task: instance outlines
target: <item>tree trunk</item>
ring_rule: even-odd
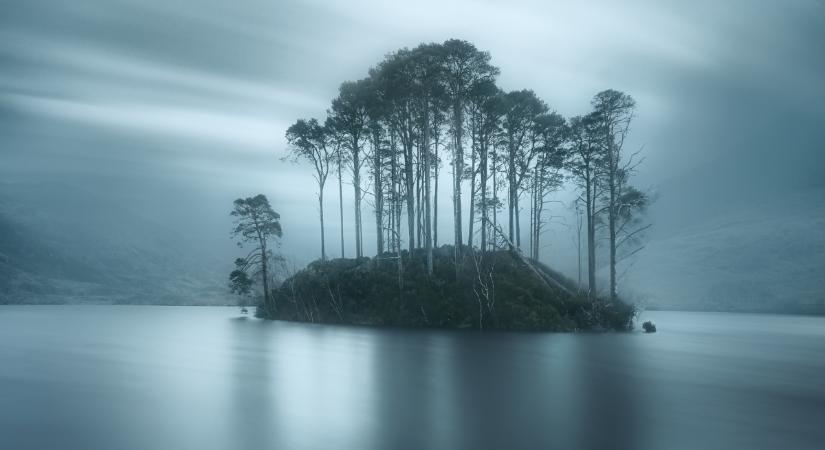
[[[319,196],[318,194],[319,203],[320,231],[321,235],[321,256],[322,260],[326,261],[325,240],[324,220],[323,197],[323,183],[319,187]]]
[[[577,215],[577,258],[578,256],[577,265],[577,269],[578,275],[577,284],[580,292],[582,285],[582,241],[581,237],[582,227],[582,221],[580,207],[577,203],[576,213]]]
[[[423,221],[422,219],[423,209],[422,196],[423,190],[422,181],[423,159],[422,148],[423,144],[420,140],[418,146],[417,158],[418,164],[416,168],[416,223],[417,248],[423,248],[424,246],[422,240]]]
[[[616,236],[614,219],[611,219],[610,232],[610,280],[610,297],[611,301],[617,301],[616,269]]]
[[[476,154],[474,150],[471,153],[471,180],[470,201],[470,207],[468,221],[468,247],[472,249],[473,242],[474,226],[475,204],[476,175],[475,173],[476,165]]]
[[[391,225],[389,230],[394,234],[389,241],[389,246],[398,252],[400,257],[400,234],[396,234],[396,230],[400,230],[399,225],[400,216],[396,215],[396,209],[400,207],[400,187],[397,158],[398,158],[396,143],[396,137],[395,132],[391,130],[390,133],[391,158],[390,163],[391,191],[390,200],[390,207]]]
[[[536,215],[535,234],[535,250],[536,254],[535,258],[538,262],[540,258],[540,251],[541,233],[543,225],[542,220],[542,216],[544,205],[544,196],[545,192],[543,183],[541,181],[537,181]]]
[[[360,176],[360,153],[358,147],[353,143],[353,152],[352,156],[353,160],[353,184],[355,200],[355,205],[354,209],[355,217],[355,231],[356,253],[356,258],[362,257],[361,214],[360,207],[361,199]]]
[[[593,187],[590,173],[586,173],[586,205],[588,260],[588,297],[593,301],[596,297],[595,258],[595,221],[594,200],[592,196]]]
[[[611,144],[609,150],[609,168],[608,172],[609,178],[609,194],[608,217],[609,239],[609,261],[610,283],[610,291],[609,296],[611,301],[617,300],[616,281],[616,189],[617,161]]]
[[[405,146],[404,154],[405,152],[405,179],[407,204],[408,234],[409,238],[408,245],[410,252],[412,253],[415,243],[415,198],[414,183],[413,152],[412,143],[409,139]]]
[[[436,158],[434,162],[434,195],[432,209],[433,207],[433,245],[436,249],[438,246],[438,202],[439,180],[438,181],[439,173],[438,148],[438,140],[435,143],[435,150],[434,154]]]
[[[430,184],[431,180],[430,161],[431,157],[429,149],[429,126],[428,105],[425,111],[423,137],[423,144],[424,166],[423,172],[424,176],[424,234],[427,257],[427,267],[428,275],[432,275],[433,271],[433,247],[432,234],[431,211],[431,195]]]
[[[453,104],[454,150],[454,181],[453,192],[454,214],[454,256],[457,274],[458,272],[458,262],[461,255],[462,233],[462,215],[461,184],[463,173],[463,105],[461,99],[456,99]]]
[[[341,258],[345,258],[345,251],[344,228],[343,196],[342,179],[342,162],[341,155],[339,149],[338,158],[338,176],[339,198],[340,220],[340,232],[341,254]]]
[[[535,227],[536,223],[535,219],[536,207],[536,190],[535,177],[532,184],[530,187],[530,197],[529,195],[530,203],[530,220],[528,228],[529,228],[529,241],[530,257],[535,259]]]
[[[542,216],[544,205],[545,186],[544,181],[544,177],[548,175],[538,167],[534,167],[534,194],[533,205],[534,213],[533,236],[534,259],[538,261],[540,257],[540,237],[543,224],[542,223]]]
[[[542,271],[538,270],[534,264],[530,260],[525,258],[520,250],[516,248],[512,242],[508,240],[508,239],[500,229],[495,228],[493,233],[499,233],[507,243],[509,248],[514,249],[512,253],[518,259],[533,272],[536,277],[546,286],[550,288],[554,288],[572,297],[573,293],[558,280],[557,280],[550,275]]]
[[[373,136],[373,143],[374,184],[376,231],[376,254],[381,255],[384,251],[383,216],[383,190],[382,167],[382,161],[379,143],[380,137],[376,132]]]
[[[516,206],[515,193],[516,186],[515,179],[515,150],[513,146],[513,140],[514,138],[511,133],[508,139],[508,163],[507,170],[508,192],[508,238],[511,243],[516,242],[515,233],[515,219],[514,215]]]
[[[274,309],[271,304],[270,299],[268,283],[268,272],[267,268],[266,247],[265,240],[260,239],[261,253],[261,262],[263,279],[264,301],[264,309],[266,310],[268,318],[274,318]]]
[[[400,322],[403,309],[403,263],[401,251],[401,217],[402,213],[401,188],[401,174],[398,165],[398,155],[396,145],[396,136],[394,131],[390,134],[392,155],[391,164],[392,190],[392,209],[391,214],[393,218],[393,234],[394,232],[393,247],[397,256],[397,274],[399,293],[399,300],[398,310]]]
[[[517,190],[514,194],[514,209],[515,229],[516,247],[521,250],[520,235],[520,223],[519,198]]]
[[[484,142],[480,142],[480,146],[481,154],[479,160],[481,176],[480,175],[481,198],[481,212],[482,216],[481,231],[481,251],[483,252],[487,251],[487,232],[489,217],[489,206],[487,203],[487,192],[488,170],[487,147]]]
[[[497,169],[498,171],[497,163],[497,159],[496,148],[494,145],[492,153],[492,178],[493,194],[492,217],[492,221],[491,236],[494,242],[493,244],[494,248],[498,246],[495,240],[495,230],[498,228],[497,217],[498,200],[497,193]]]
[[[403,275],[404,271],[400,237],[401,235],[401,223],[402,207],[399,195],[396,202],[394,213],[396,217],[395,220],[396,227],[395,231],[396,237],[397,267],[397,271],[399,294],[399,321],[403,312],[404,300],[403,292],[404,288],[404,280]],[[398,182],[396,189],[396,193],[400,194],[401,184],[399,173]]]

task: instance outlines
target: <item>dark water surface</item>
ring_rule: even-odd
[[[825,318],[714,313],[648,312],[661,329],[657,334],[510,334],[393,330],[265,322],[240,316],[235,308],[89,306],[76,307],[0,307],[0,449],[146,450],[151,449],[514,449],[519,448],[602,449],[825,449]]]

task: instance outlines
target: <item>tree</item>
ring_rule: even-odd
[[[236,269],[230,275],[231,283],[235,282],[236,291],[250,285],[249,280],[260,277],[264,293],[264,309],[268,317],[273,317],[275,306],[272,302],[269,290],[269,276],[268,263],[273,256],[268,246],[270,238],[280,238],[282,234],[279,214],[273,210],[266,196],[261,193],[253,197],[235,199],[234,206],[231,216],[235,217],[232,236],[236,238],[238,246],[251,245],[251,251],[244,257],[236,260]]]
[[[471,93],[472,86],[484,80],[494,81],[499,73],[499,69],[490,64],[490,53],[480,51],[472,44],[464,40],[451,39],[443,43],[444,60],[445,96],[450,108],[452,122],[453,150],[453,185],[455,261],[458,262],[462,240],[462,214],[461,187],[464,174],[464,154],[463,147],[465,119],[464,114],[467,100]]]
[[[326,261],[323,196],[325,184],[329,174],[330,165],[334,157],[334,153],[330,148],[327,130],[314,119],[307,120],[301,119],[289,127],[286,133],[286,138],[290,146],[292,161],[304,160],[308,161],[313,165],[314,171],[313,175],[318,186],[318,195],[321,238],[321,259]]]
[[[577,198],[574,202],[573,206],[576,216],[576,235],[574,239],[577,249],[577,282],[578,292],[581,292],[582,284],[582,232],[583,222],[582,213],[583,215],[581,198]]]
[[[500,128],[500,119],[505,110],[504,94],[492,81],[484,80],[474,84],[469,99],[469,105],[473,147],[472,151],[477,161],[477,169],[473,169],[473,182],[471,182],[471,209],[469,221],[471,226],[468,241],[472,247],[472,225],[474,221],[474,208],[476,204],[481,212],[481,246],[482,252],[487,250],[489,234],[489,221],[490,209],[495,214],[495,201],[488,194],[490,180],[495,171],[495,164],[491,171],[490,163],[493,158],[493,147]],[[478,190],[474,186],[475,172],[478,172]],[[476,191],[480,200],[476,201]]]
[[[615,222],[615,239],[616,265],[620,259],[627,259],[645,248],[643,242],[647,231],[652,225],[645,222],[645,212],[652,200],[649,195],[628,184],[628,180],[642,160],[637,158],[638,151],[629,157],[617,174],[618,192],[617,196]],[[616,273],[617,282],[620,276]]]
[[[536,118],[548,110],[547,105],[531,90],[509,91],[505,96],[506,110],[502,118],[502,133],[506,143],[507,152],[506,157],[507,162],[504,168],[506,172],[508,184],[508,239],[515,244],[517,248],[521,249],[519,210],[519,197],[523,181],[527,175],[532,160],[535,155],[534,150],[529,141],[529,133],[533,129]]]
[[[364,79],[354,82],[344,82],[340,87],[338,96],[332,102],[330,114],[335,131],[340,135],[342,146],[348,150],[348,161],[352,172],[355,204],[355,220],[356,257],[361,258],[363,254],[363,236],[361,214],[361,204],[363,193],[360,178],[363,152],[362,143],[368,132],[366,128],[368,120],[367,105],[370,87],[368,80]]]
[[[595,264],[596,203],[600,191],[598,171],[603,159],[603,153],[598,143],[598,126],[595,112],[584,116],[577,116],[570,119],[570,152],[567,166],[574,181],[581,190],[581,200],[584,205],[584,214],[587,233],[588,295],[589,299],[595,299],[597,294],[595,272],[596,268]]]
[[[372,173],[374,200],[374,208],[376,223],[376,254],[380,255],[384,252],[385,246],[383,229],[384,201],[384,182],[385,158],[389,151],[385,146],[385,105],[383,101],[384,93],[381,89],[380,80],[375,76],[375,72],[371,71],[370,76],[367,80],[370,84],[370,88],[366,94],[366,107],[368,120],[367,125],[368,138],[371,148]]]
[[[330,117],[327,117],[324,127],[331,146],[331,152],[337,171],[339,202],[339,216],[340,244],[341,258],[345,258],[344,214],[343,207],[343,181],[342,170],[346,164],[347,158],[341,143],[341,139],[335,128],[334,123]]]
[[[431,132],[433,145],[431,158],[432,160],[434,185],[433,200],[433,246],[438,248],[438,205],[439,183],[439,173],[441,165],[440,148],[442,144],[442,130],[446,117],[443,109],[439,108],[433,111],[431,122]]]
[[[402,49],[386,58],[374,72],[384,96],[386,119],[390,130],[393,152],[397,144],[400,144],[400,152],[403,157],[403,161],[391,160],[398,170],[397,179],[398,184],[396,188],[399,197],[396,206],[400,208],[402,202],[406,204],[407,216],[408,247],[411,252],[415,244],[415,154],[414,149],[417,136],[416,124],[414,86],[413,81],[415,68],[412,50]],[[396,227],[400,230],[400,216]]]
[[[530,233],[531,255],[533,259],[539,260],[540,242],[544,224],[543,213],[547,202],[546,198],[549,193],[559,188],[564,181],[561,173],[566,155],[565,143],[567,138],[567,128],[565,119],[557,113],[541,114],[535,118],[530,139],[532,148],[531,153],[535,154],[535,164],[533,168],[531,188],[531,214]]]
[[[621,198],[630,172],[623,162],[623,149],[625,140],[629,132],[629,128],[635,112],[636,103],[632,97],[622,92],[610,89],[600,92],[595,95],[591,103],[594,109],[599,136],[599,140],[604,156],[602,160],[602,170],[603,182],[606,187],[606,208],[608,220],[609,264],[610,279],[609,294],[611,301],[617,300],[616,281],[617,234],[619,215],[622,208]]]
[[[581,204],[581,229],[586,223],[588,296],[596,299],[596,235],[606,228],[610,247],[610,298],[616,299],[616,264],[622,245],[637,241],[644,229],[639,214],[650,200],[628,182],[638,162],[622,153],[636,103],[626,94],[612,90],[600,92],[592,99],[593,113],[566,121],[561,115],[550,113],[547,104],[529,89],[504,93],[495,85],[499,70],[490,63],[490,55],[465,41],[453,39],[440,44],[431,43],[390,53],[361,80],[342,83],[323,127],[316,122],[299,120],[286,132],[293,158],[310,160],[315,166],[315,178],[318,183],[322,258],[326,257],[323,202],[323,191],[331,164],[337,165],[341,230],[341,254],[344,258],[342,171],[346,166],[352,173],[356,257],[363,257],[362,201],[367,192],[374,200],[377,255],[384,258],[398,257],[399,287],[403,286],[402,255],[402,231],[406,227],[410,256],[417,247],[426,250],[428,272],[432,274],[434,249],[437,241],[440,149],[451,151],[455,269],[459,278],[463,247],[472,249],[480,220],[481,254],[501,243],[521,252],[521,196],[529,197],[529,260],[539,259],[543,233],[551,220],[548,197],[564,183],[563,169],[568,169],[581,194],[576,204]],[[467,239],[462,246],[462,189],[465,179],[470,183]],[[497,217],[505,202],[497,194],[507,190],[508,232],[495,239],[492,232],[501,233]],[[368,183],[361,183],[362,169],[367,164]],[[238,290],[244,280],[237,277]]]
[[[415,52],[416,60],[416,67],[414,84],[416,97],[418,101],[418,110],[420,114],[419,124],[420,134],[420,158],[422,162],[421,172],[423,176],[424,244],[427,256],[427,270],[430,276],[433,272],[433,252],[432,191],[431,186],[433,163],[433,152],[431,148],[432,135],[434,130],[432,118],[438,114],[439,107],[443,97],[443,89],[441,84],[442,70],[442,56],[440,46],[433,44],[426,44],[418,47]]]

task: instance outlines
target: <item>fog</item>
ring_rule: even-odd
[[[11,0],[2,3],[0,31],[0,218],[26,237],[5,239],[3,264],[16,255],[13,243],[32,241],[77,255],[89,249],[84,258],[161,258],[178,278],[181,252],[204,267],[190,277],[202,280],[212,298],[222,298],[225,276],[237,251],[229,238],[231,201],[263,192],[281,215],[284,233],[281,251],[297,268],[319,257],[316,187],[308,167],[281,161],[286,152],[285,129],[298,118],[323,117],[341,82],[361,78],[389,52],[426,42],[462,38],[491,53],[503,90],[531,88],[552,107],[566,117],[588,112],[593,94],[609,87],[625,91],[638,101],[638,112],[627,147],[646,157],[634,183],[656,197],[647,219],[653,224],[645,249],[623,264],[622,294],[652,305],[701,308],[778,309],[792,301],[794,311],[825,300],[825,138],[825,5],[820,1],[762,2],[627,2],[591,1],[552,5],[537,1],[386,2],[130,0],[85,0],[58,2]],[[543,259],[576,278],[576,255],[569,202],[575,195],[570,186],[558,193]],[[449,191],[439,193],[439,236],[451,236]],[[354,255],[350,186],[345,186],[345,230],[349,256]],[[337,220],[327,220],[327,248],[338,249]],[[374,221],[365,220],[365,254],[374,253]],[[335,185],[329,183],[326,206],[327,217],[336,218]],[[146,247],[153,233],[166,233],[179,247],[161,244]],[[21,269],[12,262],[0,269],[36,274],[42,264]],[[139,284],[143,265],[128,268]],[[109,270],[87,260],[89,271]],[[48,273],[49,278],[74,279],[72,275]]]

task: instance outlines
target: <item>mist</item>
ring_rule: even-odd
[[[196,255],[188,268],[205,293],[187,301],[229,302],[224,280],[238,251],[229,237],[232,200],[264,192],[281,217],[285,235],[279,250],[296,269],[319,257],[316,191],[309,167],[281,161],[287,151],[285,129],[298,118],[324,118],[341,81],[359,79],[387,53],[422,43],[464,38],[492,55],[492,63],[502,69],[498,82],[504,90],[530,88],[565,118],[587,112],[592,94],[610,87],[632,94],[639,106],[626,147],[644,156],[635,183],[657,199],[648,210],[651,231],[645,250],[623,263],[622,294],[651,305],[693,309],[798,310],[823,306],[825,283],[812,274],[825,268],[825,138],[819,129],[825,121],[825,6],[820,2],[657,2],[584,2],[549,6],[541,2],[432,2],[403,4],[245,1],[240,3],[177,1],[86,0],[70,3],[6,1],[0,20],[0,182],[0,213],[13,229],[47,236],[62,249],[68,240],[83,241],[67,252],[86,260],[104,254],[113,259],[130,259],[129,246],[137,248],[141,259],[168,258],[171,272],[185,266],[174,262],[176,253]],[[571,277],[577,277],[572,184],[558,192],[541,258]],[[154,237],[130,231],[139,218],[176,243],[165,257],[146,244]],[[346,253],[353,256],[352,189],[344,187]],[[374,221],[365,220],[365,253],[374,254]],[[338,221],[327,220],[328,247],[337,249]],[[334,186],[328,185],[326,211],[333,219],[337,209]],[[438,208],[446,215],[453,205],[446,189],[440,196]],[[439,235],[450,238],[450,222],[439,222]],[[757,285],[771,273],[771,294]],[[34,263],[23,271],[37,277],[42,266]],[[449,186],[449,164],[442,167],[443,186]],[[748,220],[747,234],[734,224]],[[46,274],[73,281],[77,275]],[[107,270],[90,263],[90,272]],[[727,271],[718,281],[719,264]],[[364,215],[372,214],[367,197]],[[59,231],[75,230],[70,239]]]
[[[427,0],[401,2],[365,0],[4,0],[0,2],[0,447],[14,449],[480,449],[766,449],[821,450],[825,441],[825,59],[825,2],[818,0],[643,1]]]

